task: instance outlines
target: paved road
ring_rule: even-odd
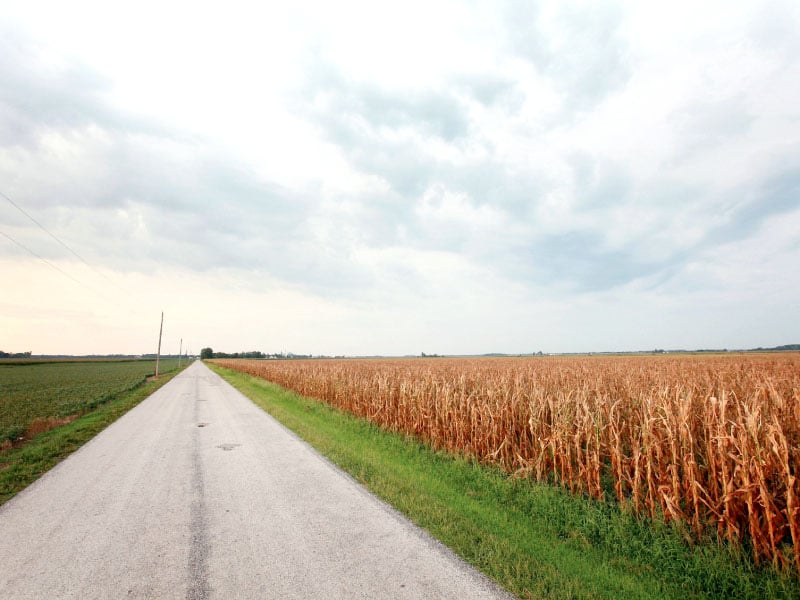
[[[507,598],[500,590],[338,470],[198,361],[0,509],[0,598],[82,598],[184,598],[188,599],[279,598],[327,599],[340,598]]]

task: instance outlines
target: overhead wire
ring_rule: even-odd
[[[113,302],[109,297],[81,281],[34,251],[5,232],[0,229],[0,235],[1,235],[19,247],[37,258],[50,267],[80,286],[108,301]],[[130,311],[140,314],[144,314],[137,310],[138,311]]]
[[[50,231],[36,219],[4,193],[0,190],[0,195],[20,212],[90,269],[110,283],[119,290],[125,293],[127,297],[123,303],[127,305],[128,310],[133,314],[144,314],[139,308],[130,303],[129,292],[119,285],[96,268],[85,259],[66,243]],[[32,255],[77,284],[95,294],[110,302],[115,302],[114,300],[83,282],[26,246],[0,229],[0,234],[16,245]]]
[[[4,193],[0,190],[0,195],[20,212],[74,256],[93,271],[122,291],[126,291],[107,276],[92,265],[72,248],[57,236],[50,231],[36,219]]]
[[[132,313],[141,314],[139,310],[130,303],[130,292],[119,285],[91,264],[61,239],[50,231],[23,208],[0,190],[0,195],[13,206],[85,265],[95,273],[111,284],[118,290],[125,294],[125,299],[123,302]],[[119,303],[103,293],[90,286],[64,270],[4,232],[0,231],[1,234],[15,244],[62,274],[84,288],[112,303]]]
[[[16,245],[37,258],[72,281],[94,293],[105,297],[96,290],[79,280],[56,265],[34,251],[0,229],[0,234]]]

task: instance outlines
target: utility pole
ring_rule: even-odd
[[[182,353],[183,349],[182,348],[182,337],[180,341],[180,342],[178,358],[179,358],[178,368],[180,368],[181,364]]]
[[[161,342],[163,330],[163,312],[162,310],[161,318],[161,322],[159,334],[159,338],[157,355],[155,373],[155,377],[158,377],[159,373],[159,366],[160,356]]]

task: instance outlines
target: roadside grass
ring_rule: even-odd
[[[32,483],[47,471],[95,436],[101,431],[173,378],[181,370],[174,370],[158,379],[145,382],[144,379],[136,386],[107,397],[92,410],[64,424],[35,435],[22,446],[0,452],[0,506]]]
[[[410,437],[383,431],[374,425],[309,398],[301,397],[268,381],[206,363],[209,367],[348,473],[512,593],[525,598],[800,598],[800,581],[758,568],[743,553],[712,542],[691,546],[678,527],[638,519],[621,511],[616,505],[573,496],[560,488],[516,478],[464,458],[438,452]]]

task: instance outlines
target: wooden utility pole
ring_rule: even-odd
[[[159,334],[159,338],[157,355],[155,373],[155,377],[158,377],[159,373],[159,367],[160,355],[161,343],[163,328],[163,312],[162,310],[161,318],[161,322]]]
[[[179,369],[181,365],[182,349],[182,339],[181,337],[179,349],[179,355],[178,353],[179,360],[178,367]]]

